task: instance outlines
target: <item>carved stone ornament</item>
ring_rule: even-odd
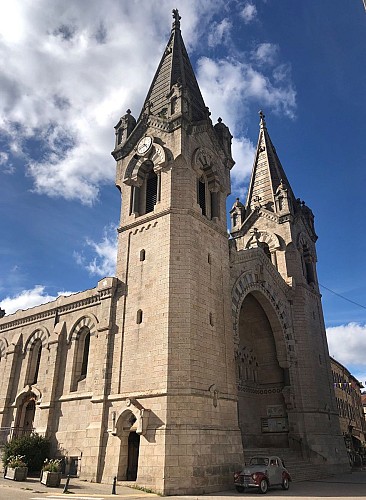
[[[151,410],[143,407],[138,401],[133,398],[127,398],[122,404],[118,412],[114,412],[116,411],[111,412],[111,427],[108,431],[113,435],[117,435],[118,431],[119,422],[128,422],[131,426],[131,417],[133,416],[135,420],[133,421],[136,425],[136,433],[141,435],[145,435],[148,426],[149,418]]]

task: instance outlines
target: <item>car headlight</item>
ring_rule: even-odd
[[[252,473],[252,477],[255,481],[257,479],[258,475],[259,474],[255,473],[253,475]]]

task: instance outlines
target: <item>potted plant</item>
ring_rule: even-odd
[[[40,482],[45,485],[51,487],[57,487],[60,485],[62,473],[61,472],[61,459],[45,459],[42,469],[41,474]]]
[[[25,481],[27,477],[28,469],[27,465],[24,460],[24,455],[12,455],[7,458],[5,465],[5,469],[4,478],[13,480],[18,481]]]

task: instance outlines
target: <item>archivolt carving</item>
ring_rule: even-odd
[[[136,421],[136,433],[143,435],[146,433],[150,413],[150,409],[145,409],[139,402],[134,399],[130,399],[128,398],[123,404],[118,412],[112,412],[112,426],[111,433],[116,436],[118,427],[125,422],[128,431],[131,426],[130,420],[131,414],[135,417]]]
[[[87,327],[89,329],[90,333],[91,336],[95,335],[96,331],[97,325],[99,322],[97,318],[93,314],[89,313],[89,314],[84,316],[78,320],[71,330],[69,336],[68,342],[70,342],[74,340],[77,340],[80,334],[80,332],[83,327]]]
[[[197,148],[193,154],[192,161],[192,165],[198,170],[202,171],[205,175],[207,179],[208,184],[210,188],[218,188],[219,185],[218,180],[218,171],[217,167],[214,162],[214,157],[213,152],[206,148]]]
[[[125,174],[124,182],[127,184],[133,184],[131,185],[141,186],[145,175],[151,166],[152,163],[154,171],[157,171],[164,167],[167,161],[167,155],[165,149],[160,145],[154,142],[152,149],[146,157],[140,157],[138,158],[134,156],[130,161],[126,169]]]
[[[279,362],[281,359],[281,367],[288,363],[289,352],[293,350],[292,339],[292,330],[288,316],[288,312],[282,302],[276,295],[269,282],[262,280],[258,282],[258,278],[253,271],[242,274],[237,280],[232,290],[232,310],[233,318],[234,340],[237,350],[240,342],[239,321],[240,313],[242,304],[245,298],[249,293],[253,293],[256,298],[260,299],[261,294],[265,296],[272,307],[266,307],[266,301],[260,302],[267,315],[272,327],[277,347],[277,351]],[[274,323],[277,323],[277,329]],[[283,347],[286,346],[286,351]]]
[[[248,241],[245,248],[249,248],[256,242],[266,243],[271,251],[278,249],[280,249],[280,241],[278,237],[275,233],[271,233],[266,231],[263,231],[255,230],[254,233]]]
[[[36,330],[29,335],[24,344],[23,353],[29,352],[31,350],[34,343],[37,339],[40,339],[42,343],[42,347],[46,346],[48,342],[48,339],[50,335],[48,329],[45,327],[41,326]]]
[[[28,394],[33,394],[35,397],[36,402],[40,402],[42,399],[42,394],[39,389],[35,386],[30,385],[26,385],[17,395],[12,406],[14,407],[18,407],[23,401],[24,396]]]

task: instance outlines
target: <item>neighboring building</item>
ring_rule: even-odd
[[[295,196],[270,139],[263,113],[251,181],[245,206],[237,199],[231,211],[231,239],[227,235],[226,199],[230,191],[230,170],[234,164],[231,154],[231,134],[220,118],[213,126],[183,43],[178,12],[174,11],[172,32],[138,120],[128,111],[115,126],[116,140],[113,155],[117,162],[116,182],[122,197],[116,277],[101,279],[96,288],[0,319],[1,423],[3,434],[30,432],[32,428],[51,437],[55,452],[67,458],[69,468],[78,464],[80,477],[94,481],[131,480],[165,494],[201,493],[225,488],[232,483],[232,474],[253,449],[291,451],[306,469],[305,459],[333,473],[347,469],[348,460],[338,420],[317,277],[314,220],[311,210]]]
[[[361,390],[364,386],[340,363],[332,357],[330,357],[336,401],[339,417],[341,431],[344,437],[347,450],[352,461],[355,461],[355,453],[364,455],[366,451],[365,447],[366,445],[365,439],[366,427]]]

